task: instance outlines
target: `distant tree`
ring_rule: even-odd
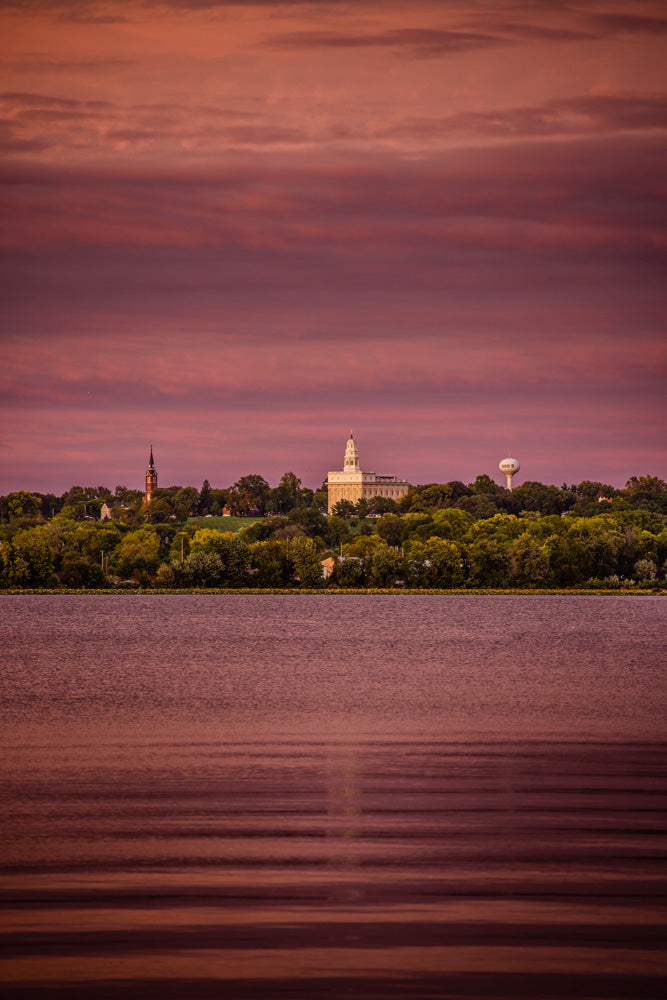
[[[68,553],[64,558],[58,576],[62,584],[71,588],[96,588],[105,585],[106,578],[100,564],[84,557],[73,553]]]
[[[366,581],[366,564],[365,560],[353,557],[337,560],[334,566],[331,578],[331,582],[342,587],[359,587],[364,585]]]
[[[327,511],[328,505],[328,491],[327,480],[325,480],[320,488],[313,493],[313,503],[322,511]]]
[[[634,506],[642,506],[648,509],[667,513],[667,484],[657,477],[647,475],[642,477],[632,476],[627,482],[625,488],[622,492],[625,498]]]
[[[157,497],[149,502],[146,509],[146,516],[151,524],[161,524],[171,518],[174,509],[173,505],[163,498]]]
[[[180,531],[175,534],[172,540],[169,555],[171,561],[182,562],[190,551],[190,537],[187,531]]]
[[[371,498],[368,502],[368,513],[371,515],[382,515],[388,513],[397,513],[397,504],[395,500],[389,497],[377,496]]]
[[[482,474],[477,476],[471,488],[476,495],[493,494],[499,492],[499,487],[491,477],[486,474]]]
[[[532,536],[528,532],[524,532],[516,540],[513,546],[514,568],[514,578],[519,585],[532,586],[544,583],[548,575],[549,565],[549,555],[547,550]]]
[[[177,577],[173,567],[168,563],[165,562],[160,565],[157,571],[155,579],[155,586],[160,589],[167,589],[177,587]]]
[[[287,558],[285,545],[276,539],[267,539],[253,543],[250,547],[251,555],[252,586],[261,587],[279,587],[289,585],[292,568],[292,564]]]
[[[376,528],[376,533],[387,542],[388,545],[396,547],[401,545],[407,535],[409,524],[405,519],[393,514],[384,514],[377,523]]]
[[[7,519],[11,522],[15,522],[27,520],[34,520],[41,515],[41,498],[26,491],[18,491],[7,495],[3,506],[6,513]]]
[[[508,544],[496,539],[482,536],[474,541],[470,546],[469,553],[472,564],[472,583],[478,586],[491,588],[506,586],[509,581],[512,564],[512,555]]]
[[[182,522],[186,521],[188,517],[193,516],[197,514],[200,501],[200,495],[195,487],[186,487],[179,490],[174,500],[174,513],[177,521]]]
[[[344,519],[334,514],[328,518],[324,531],[324,539],[329,547],[337,547],[344,542],[348,541],[351,536],[350,531]]]
[[[125,486],[117,485],[114,492],[114,499],[117,503],[126,504],[133,504],[142,499],[143,495],[142,491],[133,489],[129,489]]]
[[[317,548],[314,541],[310,538],[304,537],[297,537],[290,543],[290,558],[294,565],[295,574],[299,579],[301,587],[313,587],[319,585],[322,580],[322,568]]]
[[[373,550],[370,559],[370,579],[373,585],[382,588],[393,587],[401,570],[401,558],[395,550],[391,548],[382,540]]]
[[[15,534],[11,544],[13,548],[13,561],[17,578],[16,585],[41,587],[48,586],[52,581],[54,564],[53,553],[46,533],[44,528],[34,528],[20,531]]]
[[[424,512],[451,507],[455,502],[463,497],[471,496],[473,492],[471,488],[459,481],[452,481],[444,484],[428,484],[411,487],[407,494],[399,500],[398,505],[401,512]]]
[[[209,481],[205,479],[202,485],[201,491],[198,495],[198,504],[197,513],[204,516],[211,512],[212,502],[211,489]]]
[[[653,582],[657,576],[658,568],[656,563],[651,559],[642,559],[637,561],[633,569],[633,574],[634,578],[640,581],[647,580]]]
[[[121,577],[127,578],[131,577],[135,569],[148,572],[153,572],[157,569],[160,559],[160,538],[152,527],[145,526],[136,530],[128,532],[123,538],[113,557],[113,567]]]
[[[240,478],[228,491],[228,500],[232,513],[243,516],[255,513],[261,515],[265,513],[267,501],[269,497],[270,489],[269,484],[260,475],[249,475]]]
[[[526,481],[512,490],[513,499],[519,502],[520,510],[535,511],[543,515],[559,514],[568,509],[575,498],[567,491],[565,492],[552,485],[546,485],[533,481]]]
[[[455,506],[459,509],[463,510],[471,514],[475,520],[483,520],[493,517],[499,510],[499,500],[501,499],[498,494],[480,494],[460,498],[455,501]]]
[[[341,518],[347,518],[353,516],[355,511],[354,505],[349,500],[341,499],[332,507],[332,513]]]
[[[220,555],[216,552],[206,552],[201,550],[189,553],[181,567],[172,565],[172,570],[177,580],[187,586],[204,587],[214,587],[219,586],[223,583],[225,575],[225,565]]]
[[[56,515],[55,514],[59,512],[63,504],[60,498],[56,497],[53,493],[47,493],[49,494],[37,495],[40,499],[40,509],[43,519],[49,519]]]
[[[292,472],[286,472],[282,476],[278,486],[270,493],[272,509],[277,513],[287,513],[298,506],[299,491],[301,484],[301,480]]]
[[[288,515],[288,521],[291,523],[300,527],[303,533],[315,539],[324,537],[327,530],[327,519],[316,509],[312,507],[302,507],[293,509]]]

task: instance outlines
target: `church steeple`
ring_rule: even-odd
[[[344,461],[344,472],[356,472],[360,471],[359,460],[359,456],[356,443],[351,430],[350,436],[347,442]]]
[[[144,503],[147,504],[150,502],[153,492],[157,489],[158,483],[158,478],[154,463],[152,448],[152,444],[150,445],[150,452],[149,465],[145,477],[145,488]]]

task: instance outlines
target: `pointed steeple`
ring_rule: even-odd
[[[144,501],[147,505],[150,502],[153,492],[157,489],[158,483],[157,473],[155,467],[151,443],[150,452],[149,465],[145,475],[145,488]]]

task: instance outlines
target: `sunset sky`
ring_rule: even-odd
[[[504,483],[497,462],[510,453],[522,463],[516,481],[573,482],[591,478],[621,487],[632,474],[666,476],[665,221],[667,94],[667,19],[664,2],[447,0],[274,2],[207,0],[4,0],[0,17],[2,56],[2,309],[0,494],[21,488],[60,493],[74,484],[141,487],[151,442],[161,485],[227,486],[244,473],[261,473],[273,486],[288,469],[313,488],[342,463],[346,437],[354,429],[363,468],[422,482],[470,481],[483,472]]]

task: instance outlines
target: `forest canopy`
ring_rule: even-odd
[[[622,490],[592,480],[560,487],[527,481],[509,492],[482,474],[471,485],[455,482],[414,486],[398,501],[381,497],[352,504],[342,500],[328,517],[326,485],[315,491],[303,487],[297,476],[289,471],[274,489],[259,475],[245,476],[226,489],[175,486],[156,490],[147,506],[140,491],[76,486],[60,496],[19,491],[0,498],[0,589],[188,588],[396,588],[436,589],[523,588],[663,588],[667,555],[667,484],[656,476],[633,476]],[[103,503],[109,516],[101,520]]]

